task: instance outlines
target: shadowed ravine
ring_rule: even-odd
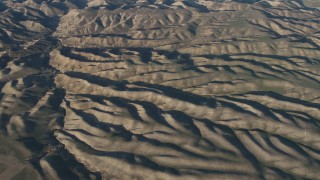
[[[3,0],[0,6],[0,179],[182,179],[319,179],[320,171],[320,4],[315,0],[116,0]]]

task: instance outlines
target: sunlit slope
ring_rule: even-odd
[[[42,178],[61,179],[75,178],[86,179],[280,179],[318,179],[320,164],[320,16],[319,5],[312,0],[302,1],[270,0],[254,1],[215,1],[197,0],[181,1],[177,0],[133,1],[92,0],[40,1],[4,1],[0,6],[0,70],[1,97],[0,102],[0,128],[4,135],[20,142],[32,152],[27,159],[28,169],[37,171]]]

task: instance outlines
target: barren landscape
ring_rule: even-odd
[[[220,179],[320,179],[320,1],[314,0],[2,0],[0,4],[0,179],[32,180],[37,179],[147,179]]]

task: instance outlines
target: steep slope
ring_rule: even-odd
[[[311,0],[302,1],[272,0],[251,1],[229,0],[161,0],[145,1],[83,0],[79,1],[71,0],[59,1],[24,0],[18,1],[4,1],[0,5],[0,86],[1,90],[0,109],[0,121],[1,135],[17,144],[20,149],[24,149],[26,162],[21,163],[21,158],[14,161],[20,169],[26,168],[33,178],[62,179],[296,179],[318,179],[320,175],[320,76],[320,17],[319,4]],[[5,160],[0,153],[0,178],[2,174],[1,166]]]

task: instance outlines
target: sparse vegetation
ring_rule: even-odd
[[[72,0],[1,0],[0,8],[0,180],[41,179],[251,179],[318,179],[320,175],[320,65],[320,20],[318,2],[310,0]]]

